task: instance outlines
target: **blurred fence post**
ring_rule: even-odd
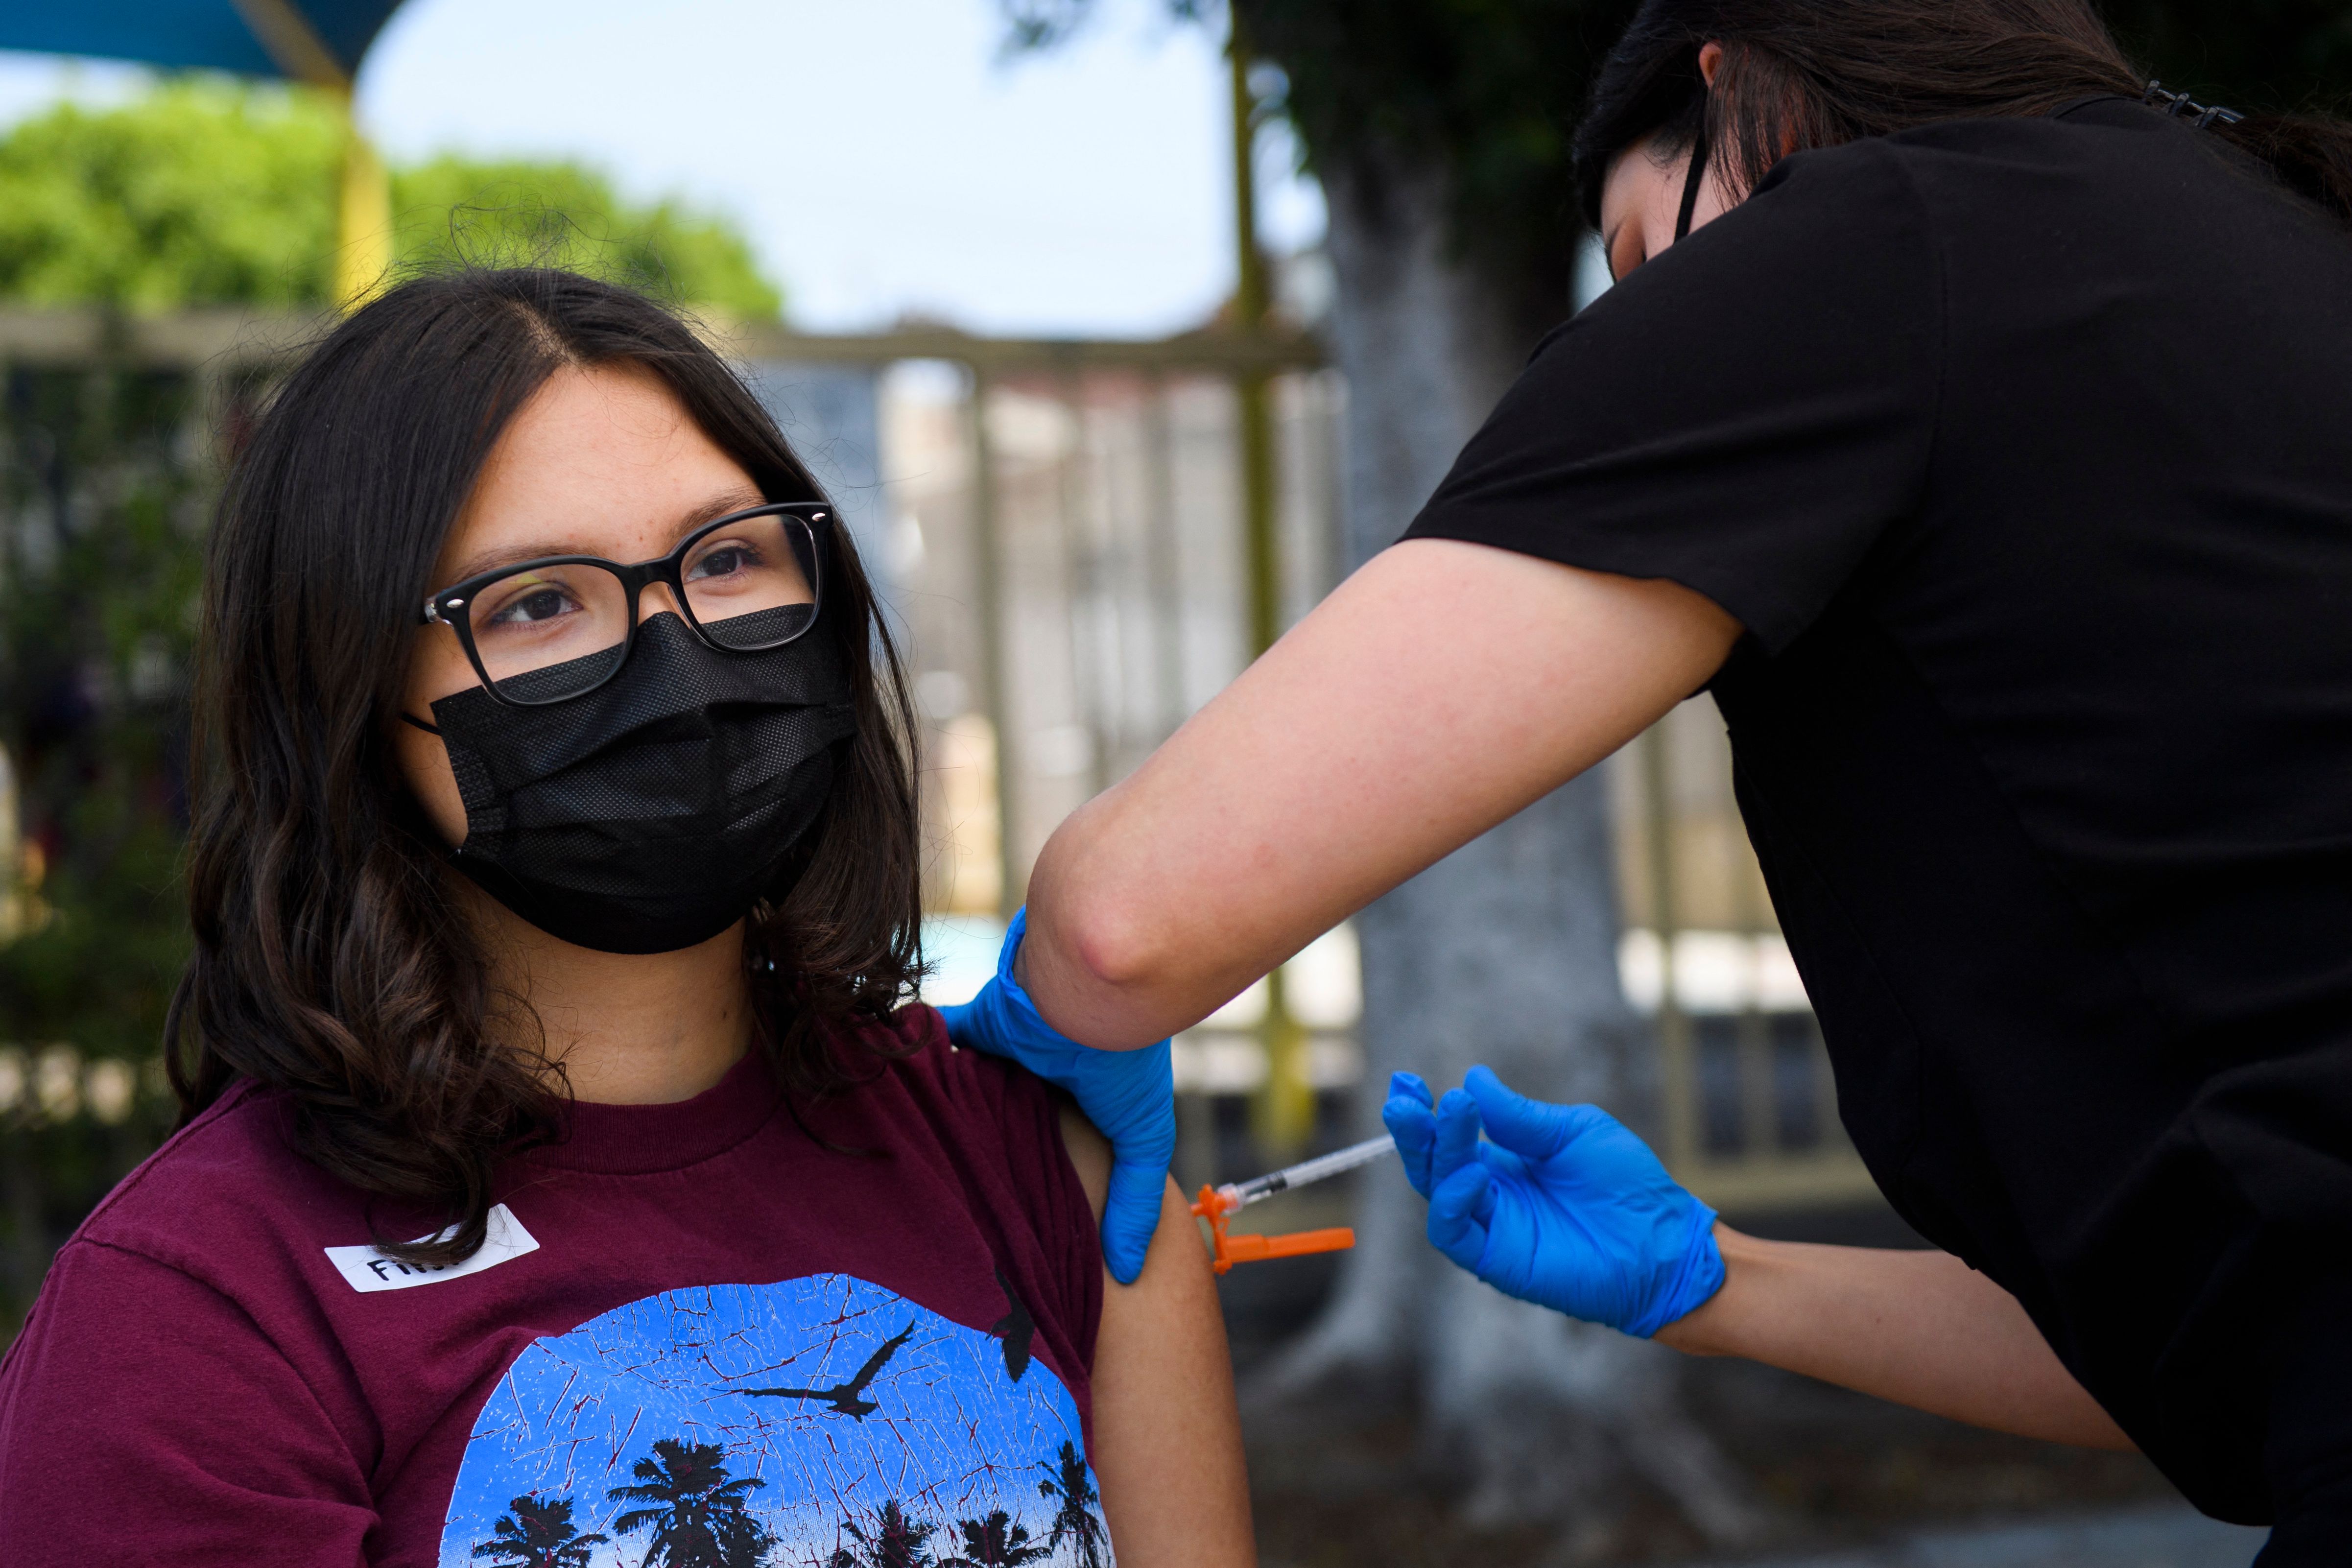
[[[998,516],[995,467],[988,417],[989,379],[981,365],[969,365],[969,437],[971,458],[971,505],[976,559],[975,580],[983,710],[993,730],[995,785],[997,797],[1000,910],[1007,921],[1025,900],[1025,878],[1021,854],[1018,777],[1019,751],[1011,733],[1009,692],[1006,679],[1001,533]]]
[[[1681,922],[1675,906],[1675,811],[1671,787],[1668,729],[1663,722],[1646,730],[1637,743],[1647,808],[1644,826],[1651,881],[1651,917],[1658,939],[1659,994],[1655,1016],[1659,1053],[1663,1152],[1670,1168],[1688,1171],[1699,1156],[1696,1089],[1690,1024],[1681,1005],[1674,955]]]

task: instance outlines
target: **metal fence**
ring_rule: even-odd
[[[1685,702],[1610,762],[1625,922],[1619,965],[1629,998],[1656,1021],[1664,1160],[1678,1177],[1720,1209],[1782,1207],[1865,1199],[1874,1187],[1839,1124],[1833,1084],[1822,1038],[1733,799],[1729,739],[1710,697]]]

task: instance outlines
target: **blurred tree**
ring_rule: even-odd
[[[393,175],[396,268],[449,261],[555,265],[644,287],[656,293],[746,320],[774,320],[782,312],[782,293],[761,274],[748,241],[729,223],[666,200],[646,207],[630,207],[619,201],[604,177],[579,164],[517,162],[486,163],[446,155]]]
[[[333,109],[306,90],[174,81],[124,107],[97,110],[64,103],[0,136],[0,298],[38,305],[95,303],[141,314],[217,303],[290,307],[323,305],[330,296],[343,131]],[[396,269],[448,260],[558,264],[643,287],[660,296],[742,319],[775,319],[782,297],[760,272],[748,241],[731,223],[667,200],[644,206],[623,202],[602,174],[572,163],[480,162],[446,155],[393,174]]]
[[[2200,100],[2273,110],[2320,109],[2339,111],[2352,89],[2352,6],[2340,0],[2094,0],[2129,55],[2170,88],[2188,89]]]
[[[1636,8],[1628,0],[1230,0],[1262,114],[1286,114],[1329,202],[1328,247],[1338,285],[1329,338],[1349,384],[1347,558],[1359,563],[1397,537],[1508,383],[1538,335],[1570,312],[1582,226],[1573,202],[1570,142],[1593,69]],[[1669,1352],[1512,1303],[1440,1264],[1421,1240],[1422,1205],[1401,1183],[1371,1184],[1336,1295],[1321,1320],[1266,1377],[1290,1390],[1390,1387],[1416,1391],[1440,1451],[1459,1457],[1473,1483],[1468,1512],[1486,1523],[1558,1517],[1587,1543],[1604,1538],[1636,1475],[1674,1499],[1692,1523],[1718,1542],[1748,1533],[1757,1518],[1737,1478],[1683,1413]],[[1606,796],[1596,776],[1575,782],[1361,912],[1368,1084],[1409,1067],[1444,1086],[1482,1058],[1535,1093],[1606,1102],[1641,1120],[1655,1088],[1616,977],[1617,916]],[[2156,76],[2236,107],[2331,101],[2352,86],[2352,7],[2339,0],[2114,0],[2104,9]],[[998,0],[1013,50],[1052,46],[1088,21],[1094,0]],[[1167,0],[1177,16],[1213,20],[1214,0]]]
[[[121,109],[92,110],[68,103],[30,119],[0,138],[0,296],[36,305],[100,304],[145,313],[221,300],[287,306],[323,300],[343,133],[329,108],[307,94],[180,84]]]
[[[57,1243],[97,1197],[152,1145],[171,1117],[144,1067],[157,1054],[163,1007],[186,951],[185,921],[176,895],[176,858],[184,828],[184,675],[193,641],[206,445],[195,436],[196,389],[185,376],[131,371],[9,367],[0,386],[0,742],[13,763],[25,833],[19,866],[0,868],[0,883],[23,883],[10,901],[17,930],[0,938],[0,1329],[22,1314]]]

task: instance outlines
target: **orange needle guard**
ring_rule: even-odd
[[[1352,1227],[1334,1227],[1276,1236],[1250,1235],[1228,1236],[1228,1215],[1234,1210],[1213,1185],[1204,1185],[1190,1211],[1209,1222],[1213,1233],[1212,1265],[1215,1274],[1225,1275],[1234,1264],[1350,1249],[1356,1241]]]

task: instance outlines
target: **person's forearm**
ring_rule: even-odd
[[[1948,1253],[1818,1246],[1760,1240],[1718,1224],[1715,1234],[1726,1265],[1725,1285],[1706,1303],[1658,1332],[1656,1340],[1694,1354],[1741,1356],[1979,1426],[2076,1446],[2127,1450],[2135,1445],[2061,1363],[2016,1299]]]
[[[1017,973],[1045,1019],[1064,1034],[1099,1048],[1141,1046],[1189,1026],[1356,910],[1607,756],[1709,679],[1740,633],[1736,621],[1701,595],[1671,583],[1612,577],[1475,544],[1423,540],[1397,545],[1360,569],[1124,782],[1072,816],[1045,847],[1030,882],[1028,931]]]

